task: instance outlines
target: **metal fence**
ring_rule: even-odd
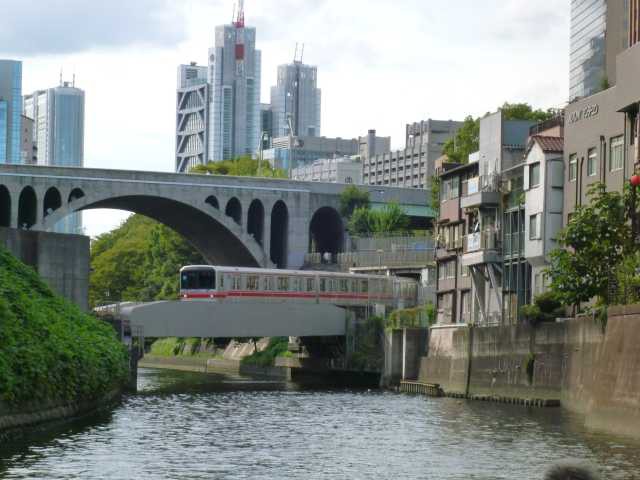
[[[435,250],[432,248],[427,250],[374,251],[368,251],[354,252],[338,254],[337,259],[338,265],[343,269],[366,267],[393,267],[429,265],[435,262]]]
[[[400,236],[387,236],[379,237],[375,236],[369,237],[353,237],[347,242],[346,249],[347,252],[369,252],[386,251],[393,252],[401,250],[428,250],[434,248],[434,240],[432,237],[420,236],[412,236],[402,235]]]

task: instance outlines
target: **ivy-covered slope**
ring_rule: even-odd
[[[93,399],[120,385],[126,380],[128,372],[128,358],[126,350],[116,337],[114,330],[108,325],[83,312],[76,306],[51,292],[34,271],[20,262],[0,246],[0,403],[18,408],[26,404],[48,404]]]

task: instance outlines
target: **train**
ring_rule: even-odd
[[[321,271],[289,270],[219,266],[191,265],[180,268],[180,299],[185,301],[194,300],[203,300],[227,302],[257,301],[280,302],[325,303],[346,307],[381,305],[397,308],[408,308],[416,305],[418,292],[417,282],[407,278],[373,275]]]

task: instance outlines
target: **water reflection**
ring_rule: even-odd
[[[624,479],[639,478],[640,462],[637,446],[622,439],[587,432],[579,419],[558,409],[526,409],[516,406],[396,395],[382,392],[312,389],[279,382],[251,380],[221,376],[151,370],[143,370],[140,380],[141,394],[128,397],[110,414],[61,428],[51,434],[0,449],[0,477],[9,479],[46,478],[119,479],[138,478],[171,479],[301,478],[308,479],[361,478],[438,479],[539,479],[548,464],[564,458],[586,459],[598,464],[607,478]]]

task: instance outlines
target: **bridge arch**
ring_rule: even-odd
[[[180,201],[156,195],[135,194],[127,196],[95,198],[84,197],[62,207],[43,220],[43,229],[50,229],[59,221],[73,212],[96,209],[112,209],[128,211],[149,217],[163,224],[179,233],[197,249],[211,264],[255,267],[264,265],[265,261],[264,254],[257,243],[243,235],[241,229],[220,212],[213,210],[204,211],[197,207]]]
[[[342,252],[344,248],[344,225],[341,215],[333,207],[321,207],[313,214],[309,228],[309,252],[314,253],[328,253],[335,255]]]
[[[247,222],[247,232],[257,241],[259,245],[263,246],[264,224],[264,220],[265,212],[264,207],[261,201],[255,198],[251,203],[248,211]]]
[[[61,195],[58,189],[54,187],[50,187],[46,192],[44,197],[43,208],[43,217],[46,217],[62,206],[62,200]]]
[[[205,203],[218,210],[219,210],[219,202],[216,196],[212,195],[206,199]]]
[[[68,202],[70,203],[85,197],[85,194],[83,190],[79,188],[74,188],[70,193],[68,198]]]
[[[18,228],[30,229],[37,221],[37,197],[34,189],[30,186],[26,186],[22,190],[19,197],[18,212]]]
[[[11,227],[11,196],[9,191],[4,185],[0,185],[0,227]]]
[[[228,217],[232,218],[237,225],[242,225],[242,206],[239,200],[235,196],[228,201],[226,206],[225,213]]]
[[[288,244],[288,235],[289,215],[287,206],[281,199],[274,204],[271,213],[271,227],[270,250],[270,257],[272,262],[279,268],[287,268]]]

